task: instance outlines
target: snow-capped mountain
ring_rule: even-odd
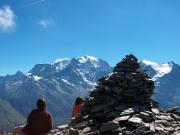
[[[176,64],[173,62],[169,62],[161,64],[145,60],[143,60],[141,64],[142,64],[143,68],[150,74],[156,85],[154,97],[160,104],[160,105],[162,108],[166,108],[178,105],[180,105],[180,65]]]
[[[23,73],[19,71],[15,75],[0,76],[0,97],[1,103],[8,103],[10,110],[15,110],[16,116],[21,117],[20,124],[27,116],[34,107],[35,107],[37,98],[44,97],[47,101],[47,105],[49,110],[52,114],[54,119],[55,124],[64,122],[70,118],[71,114],[72,104],[77,96],[87,96],[88,92],[93,89],[96,84],[96,81],[101,77],[110,74],[112,71],[112,69],[107,62],[101,59],[90,56],[84,56],[76,58],[64,58],[58,59],[47,64],[36,64],[28,73]],[[159,101],[162,108],[172,107],[180,104],[180,65],[171,62],[160,64],[154,62],[143,60],[141,63],[142,67],[148,72],[156,83],[156,87],[154,97],[158,101]],[[12,113],[10,113],[9,120],[12,116]],[[14,126],[7,122],[9,124],[8,127]],[[0,114],[0,119],[4,116]],[[1,120],[0,123],[1,126]]]
[[[149,67],[148,66],[152,67],[150,68],[155,71],[155,73],[152,77],[154,78],[151,78],[155,81],[167,74],[169,74],[172,70],[173,62],[170,62],[162,64],[157,63],[145,60],[142,61],[142,62],[145,66]]]
[[[47,101],[47,105],[50,111],[53,115],[55,123],[60,123],[64,122],[70,118],[71,114],[71,108],[74,101],[77,96],[87,96],[89,91],[92,90],[96,83],[97,79],[112,72],[112,68],[108,64],[108,63],[101,59],[96,58],[91,56],[82,56],[84,57],[72,58],[73,59],[66,58],[62,59],[58,59],[48,64],[37,64],[27,73],[18,72],[14,75],[10,75],[2,77],[0,77],[0,99],[4,100],[9,102],[10,104],[21,116],[26,117],[35,106],[37,98],[41,97],[45,97]]]

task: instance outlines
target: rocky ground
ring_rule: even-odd
[[[76,120],[66,125],[60,126],[50,132],[48,135],[180,135],[180,112],[177,111],[180,107],[176,107],[165,111],[158,109],[158,103],[151,98],[154,90],[154,83],[148,74],[141,68],[137,58],[131,54],[126,56],[123,60],[116,65],[111,75],[101,78],[98,82],[98,84],[94,90],[90,94],[89,98],[85,100],[85,103],[80,115]]]
[[[95,120],[89,120],[77,123],[78,124],[73,124],[60,126],[53,130],[47,135],[180,135],[180,113],[176,112],[164,112],[156,108],[152,108],[151,110],[136,110],[139,108],[128,108],[125,110],[123,110],[119,116],[110,121],[100,123]]]

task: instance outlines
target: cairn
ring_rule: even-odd
[[[141,69],[140,64],[137,59],[134,55],[130,54],[125,57],[121,62],[116,65],[113,71],[113,74],[110,75],[99,79],[98,84],[95,89],[95,90],[90,93],[90,99],[88,100],[86,105],[83,111],[86,113],[90,114],[91,117],[95,117],[98,119],[100,119],[105,117],[110,119],[113,112],[114,114],[111,118],[116,117],[116,111],[119,116],[119,112],[128,107],[141,107],[138,109],[147,108],[152,108],[155,101],[152,100],[151,97],[153,93],[154,87],[154,83],[148,74],[147,74]]]
[[[89,98],[85,100],[85,104],[80,116],[76,123],[72,123],[66,127],[66,129],[57,130],[59,131],[59,135],[180,135],[180,113],[168,111],[169,112],[162,111],[157,108],[157,103],[151,97],[153,93],[154,87],[154,83],[149,75],[142,70],[137,58],[131,54],[125,57],[121,62],[116,65],[114,69],[112,74],[104,77],[98,80],[98,83],[94,90],[91,92]],[[52,135],[54,131],[56,130],[53,130]]]

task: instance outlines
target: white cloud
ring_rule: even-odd
[[[38,25],[42,26],[43,28],[47,28],[54,25],[55,23],[56,22],[52,19],[42,19],[44,20],[40,20],[38,23]]]
[[[16,24],[15,19],[16,21],[16,17],[12,9],[8,6],[2,6],[4,7],[0,8],[0,30],[3,31],[8,31],[15,27]]]

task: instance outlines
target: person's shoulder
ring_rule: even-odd
[[[52,116],[50,112],[46,110],[46,114],[51,117]]]
[[[37,109],[33,109],[31,112],[31,114],[38,112],[38,110]]]

